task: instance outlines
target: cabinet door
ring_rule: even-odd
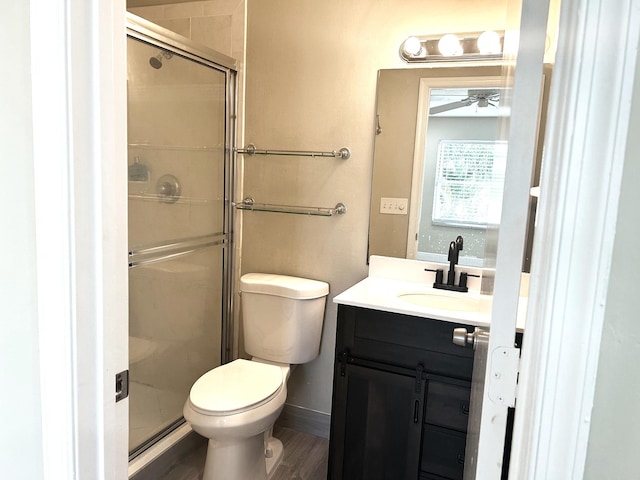
[[[416,480],[418,476],[425,382],[409,374],[403,374],[348,364],[342,372],[336,371],[334,399],[330,478],[334,480],[398,480],[407,479]]]

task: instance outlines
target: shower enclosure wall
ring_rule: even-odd
[[[194,381],[205,372],[228,360],[230,345],[231,208],[233,128],[236,74],[232,60],[130,14],[127,25],[128,87],[129,268],[129,347],[130,391],[129,450],[132,458],[183,422],[182,409]]]

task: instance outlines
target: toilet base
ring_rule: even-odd
[[[211,438],[208,443],[207,453],[202,480],[267,480],[266,464],[264,454],[264,435],[260,434],[248,438],[234,439],[228,439],[222,442]]]
[[[283,445],[281,441],[274,437],[272,437],[268,440],[267,447],[267,452],[265,456],[266,464],[267,476],[268,480],[272,478],[277,468],[280,464],[282,460],[284,452]]]
[[[267,480],[271,478],[282,461],[284,451],[282,442],[272,436],[268,441],[265,452],[264,433],[250,438],[245,438],[238,441],[229,441],[221,442],[214,439],[209,440],[204,470],[202,480]]]

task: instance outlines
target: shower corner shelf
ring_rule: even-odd
[[[344,215],[348,209],[344,203],[337,203],[335,207],[331,208],[318,207],[296,206],[283,205],[260,203],[256,203],[252,197],[247,197],[240,202],[234,202],[233,206],[240,210],[261,211],[277,213],[281,213],[296,214],[314,216],[325,216]]]

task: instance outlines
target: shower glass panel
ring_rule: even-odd
[[[230,137],[229,106],[229,70],[218,69],[183,50],[173,50],[164,43],[151,43],[129,36],[127,40],[128,68],[128,110],[129,244],[130,256],[129,297],[130,406],[129,451],[134,456],[174,427],[182,423],[182,408],[194,381],[205,372],[222,363],[228,304],[226,300],[229,267],[228,238],[230,221],[227,201],[230,171],[227,145]]]

